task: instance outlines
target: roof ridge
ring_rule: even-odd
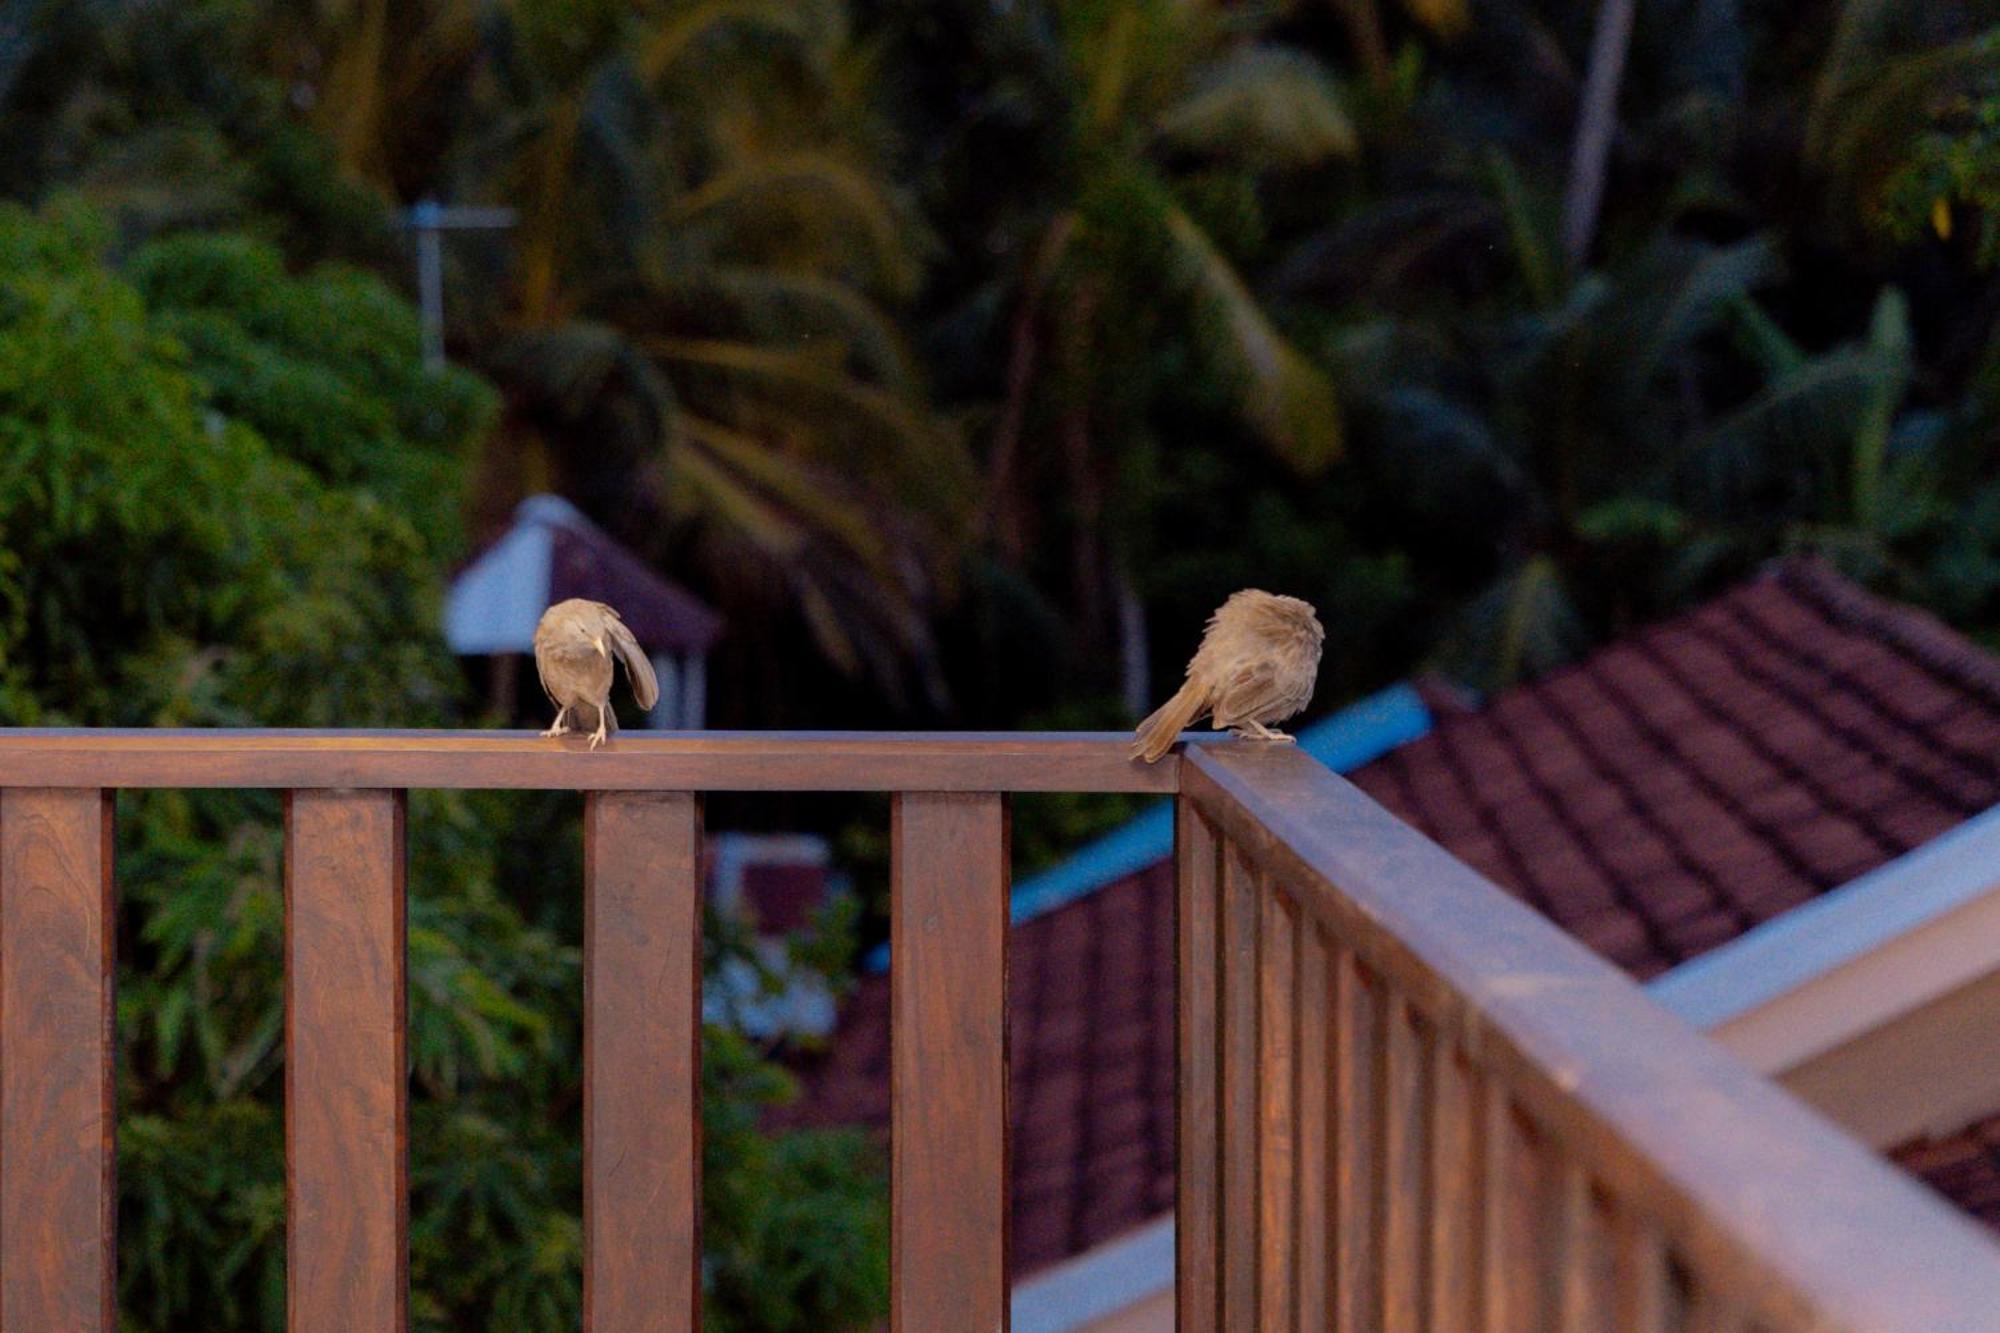
[[[1983,696],[1989,702],[2000,706],[2000,659],[1929,611],[1875,594],[1839,572],[1831,563],[1818,555],[1795,555],[1776,562],[1764,575],[1812,604],[1829,618],[1862,628],[1893,645],[1931,673]]]

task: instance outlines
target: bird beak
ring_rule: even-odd
[[[608,651],[603,638],[601,636],[593,638],[592,642],[601,656],[608,657]]]

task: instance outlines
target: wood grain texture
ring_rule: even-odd
[[[1213,831],[1188,802],[1176,803],[1177,1028],[1177,1091],[1176,1324],[1181,1333],[1219,1333],[1219,1281],[1218,980],[1220,847]]]
[[[1745,1317],[1773,1327],[1849,1326],[1899,1333],[1986,1329],[2000,1305],[2000,1251],[1982,1229],[1667,1014],[1621,973],[1292,746],[1191,747],[1182,753],[1181,789],[1244,856],[1297,890],[1305,907],[1396,989],[1467,1046],[1562,1157],[1574,1157],[1605,1192],[1646,1211],[1702,1288],[1751,1305]],[[1786,1227],[1768,1225],[1771,1199],[1785,1199]]]
[[[1253,1327],[1258,1319],[1258,1136],[1260,1112],[1258,1023],[1259,981],[1258,967],[1259,887],[1242,858],[1224,846],[1221,921],[1220,1097],[1221,1325],[1229,1330]]]
[[[1380,1325],[1384,1333],[1417,1333],[1422,1326],[1426,1193],[1425,1115],[1421,1088],[1425,1059],[1412,1010],[1400,996],[1391,996],[1383,1007],[1381,1088],[1378,1102],[1381,1187],[1379,1264],[1382,1295]]]
[[[1259,1098],[1258,1163],[1259,1313],[1265,1327],[1292,1328],[1296,1317],[1296,1277],[1300,1236],[1297,1226],[1297,1046],[1296,977],[1298,961],[1296,910],[1273,885],[1264,884],[1260,895],[1258,1011],[1257,1015]]]
[[[1005,1328],[1008,1320],[1007,1195],[1006,945],[1008,922],[1007,816],[1003,798],[995,794],[904,793],[892,802],[892,1326],[901,1333]]]
[[[1503,1314],[1496,1328],[1507,1333],[1557,1333],[1558,1296],[1562,1275],[1554,1259],[1558,1216],[1545,1141],[1516,1110],[1509,1108],[1499,1111],[1489,1126],[1495,1151],[1495,1193],[1499,1203],[1495,1234],[1497,1309]]]
[[[1340,1333],[1375,1333],[1379,1326],[1379,1280],[1376,1220],[1378,1215],[1379,1143],[1374,1109],[1377,1089],[1378,1001],[1353,952],[1342,944],[1333,953],[1332,1006],[1335,1051],[1332,1095],[1334,1122],[1333,1243],[1334,1328]]]
[[[618,792],[590,794],[585,814],[584,1039],[584,1327],[588,1333],[681,1333],[700,1328],[700,1166],[701,798],[685,793]]]
[[[1518,1302],[1509,1298],[1517,1283],[1510,1264],[1514,1210],[1512,1195],[1513,1116],[1506,1091],[1488,1072],[1478,1081],[1476,1101],[1479,1183],[1479,1326],[1482,1333],[1505,1333],[1519,1325]]]
[[[1626,1208],[1618,1216],[1614,1232],[1614,1281],[1613,1314],[1616,1327],[1626,1333],[1665,1333],[1669,1326],[1670,1303],[1667,1255],[1657,1230],[1647,1221],[1634,1215]]]
[[[1432,1047],[1428,1113],[1428,1195],[1429,1199],[1426,1327],[1433,1329],[1471,1329],[1476,1327],[1478,1190],[1474,1074],[1461,1051],[1441,1037]]]
[[[427,788],[720,791],[1084,791],[1172,793],[1178,788],[1178,752],[1150,766],[1129,758],[1127,733],[623,732],[593,753],[581,737],[547,739],[526,731],[381,731],[0,729],[0,783],[52,787]]]
[[[1598,1238],[1587,1175],[1575,1161],[1567,1159],[1556,1163],[1555,1211],[1550,1223],[1552,1231],[1551,1261],[1556,1275],[1557,1289],[1555,1305],[1557,1333],[1587,1333],[1602,1326],[1599,1302],[1600,1288],[1597,1262]]]
[[[106,1330],[114,1328],[116,1229],[113,1054],[114,915],[111,797],[105,791],[10,788],[0,793],[0,1330]]]
[[[1332,1107],[1330,1098],[1335,1056],[1331,994],[1332,946],[1321,927],[1308,917],[1299,922],[1300,944],[1296,1006],[1298,1017],[1298,1119],[1297,1308],[1301,1327],[1324,1330],[1332,1319]]]
[[[401,792],[373,790],[310,790],[291,793],[286,803],[286,1127],[288,1328],[294,1333],[348,1333],[361,1329],[400,1333],[408,1326],[407,1213],[407,998],[405,953],[404,800]]]

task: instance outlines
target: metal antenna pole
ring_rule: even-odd
[[[442,232],[449,230],[505,230],[514,227],[517,213],[509,208],[449,207],[441,204],[427,196],[405,212],[405,224],[415,235],[417,278],[425,366],[435,371],[446,365],[443,294]]]

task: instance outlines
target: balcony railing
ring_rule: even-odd
[[[1179,1324],[1186,1329],[1763,1331],[1842,1329],[1923,1333],[2000,1328],[2000,1252],[1976,1227],[1653,1005],[1627,979],[1292,748],[1194,744],[1150,769],[1126,760],[1123,736],[730,734],[624,736],[597,754],[520,733],[0,732],[0,1329],[16,1333],[114,1328],[112,800],[120,787],[251,787],[285,789],[288,1326],[317,1333],[406,1328],[406,1038],[402,792],[413,787],[540,788],[585,791],[585,1328],[690,1329],[699,1323],[699,854],[703,791],[893,792],[893,1300],[896,1327],[915,1333],[1004,1327],[1007,1315],[1006,975],[1007,792],[1056,790],[1179,793]]]

